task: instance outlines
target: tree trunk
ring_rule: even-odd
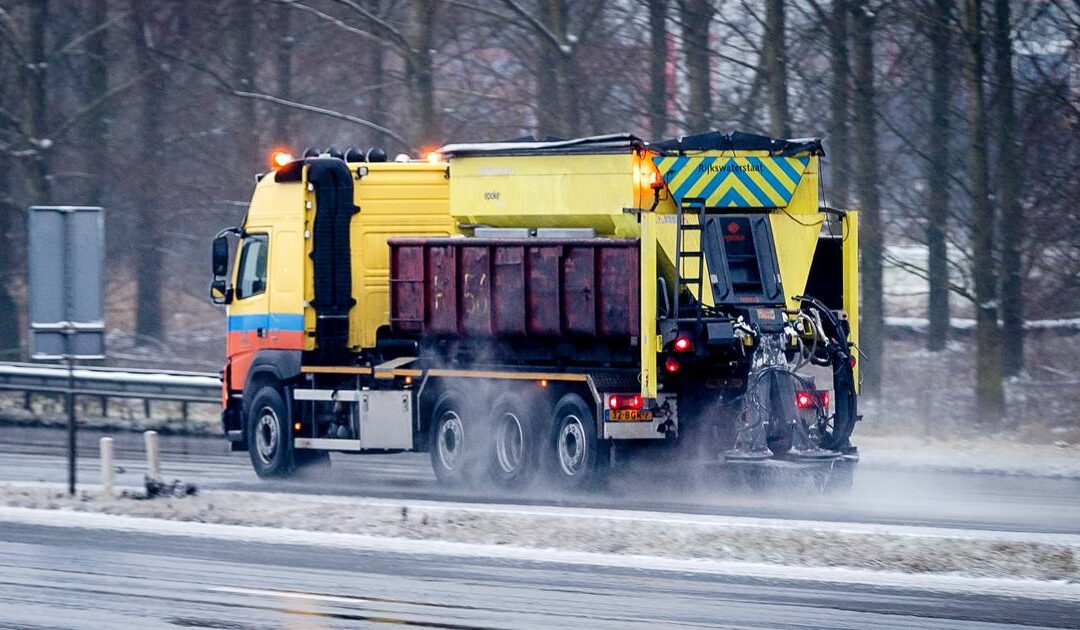
[[[20,359],[20,331],[18,307],[10,288],[12,279],[18,271],[15,257],[12,251],[12,231],[17,222],[18,211],[11,193],[10,160],[6,151],[0,151],[0,360],[13,361]]]
[[[863,290],[860,318],[860,335],[862,350],[868,359],[862,364],[863,392],[872,397],[880,394],[884,356],[883,251],[883,234],[879,190],[878,141],[875,128],[875,102],[873,36],[874,18],[868,6],[868,0],[857,0],[852,4],[854,105],[854,123],[856,170],[855,184],[859,203],[861,246],[860,266],[861,284]]]
[[[830,62],[832,77],[830,97],[829,162],[831,176],[830,203],[839,208],[848,207],[850,167],[850,142],[849,137],[851,85],[848,32],[849,14],[848,0],[833,0],[830,21]]]
[[[926,220],[926,235],[928,250],[928,270],[929,286],[928,311],[929,327],[926,347],[931,351],[939,351],[945,348],[950,328],[949,295],[949,271],[947,253],[947,238],[949,207],[949,180],[945,175],[949,170],[951,162],[949,158],[951,74],[950,40],[954,0],[934,0],[932,18],[928,33],[931,56],[931,125],[927,178],[929,195]]]
[[[411,52],[406,60],[406,72],[410,95],[410,109],[412,121],[412,139],[415,148],[427,150],[439,146],[441,142],[441,135],[435,102],[433,62],[433,51],[438,18],[437,13],[439,3],[435,0],[414,0],[411,5],[413,12],[410,22],[410,42]]]
[[[664,138],[667,132],[667,90],[666,77],[668,61],[667,36],[667,24],[668,0],[648,0],[650,36],[650,85],[648,97],[650,132],[652,139],[657,140]]]
[[[370,120],[385,127],[389,123],[387,93],[385,86],[385,47],[381,45],[368,45],[369,56],[368,60],[371,91],[370,92]],[[371,138],[371,147],[384,146],[390,139],[381,132],[373,131]],[[383,5],[382,0],[369,0],[368,9],[376,15],[383,16]],[[375,26],[371,26],[372,31],[375,32]]]
[[[1021,255],[1025,231],[1023,212],[1019,200],[1019,188],[1024,164],[1017,157],[1017,122],[1012,65],[1012,44],[1010,10],[1008,0],[994,0],[993,46],[994,50],[994,73],[997,90],[998,140],[998,178],[1000,182],[1001,237],[1002,291],[1001,301],[1003,322],[1002,365],[1004,374],[1010,376],[1020,374],[1024,365],[1024,353],[1022,263]]]
[[[161,126],[164,116],[163,110],[167,101],[168,74],[163,69],[162,62],[154,57],[153,47],[158,43],[153,36],[154,30],[149,18],[151,14],[144,0],[131,0],[131,11],[135,37],[136,65],[138,74],[147,77],[143,80],[140,107],[138,159],[139,179],[144,182],[153,182],[159,175],[158,165],[162,163],[161,149],[163,138]],[[155,216],[159,209],[160,199],[155,185],[135,186],[136,255],[135,270],[137,290],[136,317],[136,335],[157,339],[163,338],[163,322],[161,296],[163,243],[159,217]]]
[[[235,35],[235,47],[233,77],[234,88],[242,91],[255,92],[255,82],[256,60],[254,46],[255,15],[254,0],[237,0],[233,16],[234,22],[232,31]],[[259,146],[258,133],[258,125],[254,99],[241,98],[235,100],[235,112],[236,118],[233,124],[233,140],[235,151],[235,166],[243,173],[251,173],[260,170],[263,148]]]
[[[0,360],[14,361],[21,359],[20,344],[20,333],[18,306],[11,291],[11,283],[18,270],[17,260],[12,246],[14,238],[11,232],[17,223],[18,209],[12,194],[11,161],[7,151],[0,150]],[[0,94],[7,94],[14,87],[8,83],[6,75],[0,75]],[[6,48],[0,47],[0,63],[8,61]],[[7,135],[9,125],[8,121],[0,121],[0,129]]]
[[[714,8],[711,0],[680,0],[680,13],[683,35],[683,46],[686,58],[689,98],[686,128],[687,133],[700,133],[710,129],[712,116],[709,35]]]
[[[766,0],[766,14],[763,46],[769,103],[770,133],[773,137],[786,138],[790,136],[790,132],[785,53],[786,49],[785,34],[784,0]]]
[[[291,26],[293,17],[293,11],[287,4],[280,4],[275,7],[275,31],[274,35],[278,40],[275,53],[275,61],[276,89],[278,97],[287,100],[293,100],[292,89],[292,53],[295,41],[291,34]],[[292,109],[288,107],[278,107],[275,112],[274,123],[275,134],[274,142],[278,144],[288,146],[295,136],[292,127]],[[381,50],[381,45],[372,47]]]
[[[32,144],[33,153],[29,167],[30,173],[28,188],[33,203],[46,205],[52,202],[52,184],[50,172],[49,157],[52,141],[49,137],[48,121],[47,74],[48,62],[46,58],[46,31],[49,19],[49,0],[38,0],[31,3],[29,23],[29,40],[28,55],[30,63],[24,67],[24,76],[28,115],[26,132]]]
[[[558,45],[543,35],[539,36],[540,47],[537,104],[538,134],[542,137],[548,136],[571,137],[580,134],[581,120],[579,100],[575,94],[575,83],[576,69],[573,48],[567,40],[568,5],[566,0],[540,0],[541,22],[559,41]]]
[[[93,170],[89,181],[87,199],[89,204],[99,206],[104,205],[104,194],[109,174],[108,121],[108,106],[101,102],[90,117],[86,128],[88,156],[87,163]],[[88,39],[87,46],[88,60],[87,69],[88,103],[100,102],[108,93],[107,30],[103,28]],[[90,29],[98,28],[108,20],[108,0],[93,0],[90,9]]]
[[[993,426],[1000,422],[1004,405],[1001,377],[1001,355],[994,259],[994,216],[989,197],[989,185],[987,139],[987,126],[984,109],[985,105],[983,92],[984,62],[981,0],[964,0],[963,30],[966,50],[964,68],[967,97],[967,116],[970,136],[968,162],[972,201],[972,256],[976,310],[976,409],[979,421]]]

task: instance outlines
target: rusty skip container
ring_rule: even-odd
[[[390,238],[390,323],[394,333],[437,337],[506,338],[593,338],[632,343],[639,333],[639,252],[637,240],[608,238],[566,239]]]

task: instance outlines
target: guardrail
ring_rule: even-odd
[[[211,373],[77,366],[74,371],[75,391],[76,396],[93,396],[106,400],[110,398],[127,398],[181,402],[185,418],[188,403],[221,403],[221,382],[217,374]],[[35,363],[0,363],[0,390],[27,392],[28,396],[33,393],[45,393],[64,394],[68,393],[68,371],[66,367]]]

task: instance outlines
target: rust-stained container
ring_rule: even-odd
[[[604,238],[586,239],[562,239],[390,238],[390,322],[394,332],[444,337],[515,338],[599,338],[629,342],[639,334],[639,253],[637,240]]]

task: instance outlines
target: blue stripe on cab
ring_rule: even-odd
[[[227,328],[229,332],[240,332],[253,331],[260,328],[269,330],[290,331],[304,331],[304,318],[302,314],[286,313],[255,314],[232,315],[228,316]]]

